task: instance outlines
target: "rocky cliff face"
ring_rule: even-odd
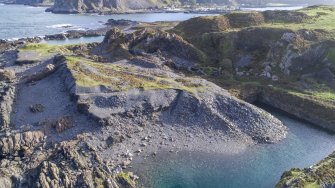
[[[128,0],[55,0],[54,6],[50,10],[55,13],[71,13],[94,12],[116,12],[114,13],[121,12],[132,11],[148,9],[153,9],[167,5],[166,1],[156,0],[155,1],[149,0],[140,0],[136,1]]]

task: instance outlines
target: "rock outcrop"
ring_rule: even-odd
[[[117,187],[124,182],[118,183],[116,179],[117,175],[108,167],[96,153],[94,148],[83,141],[72,141],[60,144],[51,154],[49,158],[40,164],[37,168],[33,170],[35,175],[28,177],[29,187]]]
[[[95,1],[87,0],[89,1],[77,0],[55,0],[54,6],[48,10],[57,13],[69,13],[100,12],[112,12],[116,13],[120,12],[124,12],[139,11],[147,9],[153,9],[167,5],[166,1],[156,0],[157,1],[143,0],[134,1],[132,0],[99,0]]]
[[[44,136],[43,132],[38,131],[34,131],[34,132],[29,131],[29,132],[20,133],[16,133],[12,135],[5,137],[0,138],[0,153],[1,157],[4,157],[8,155],[13,156],[25,156],[31,154],[36,146],[42,142],[43,142],[44,138]]]
[[[185,61],[196,63],[204,61],[204,56],[201,51],[197,49],[191,44],[186,41],[176,34],[172,34],[167,32],[150,29],[146,29],[142,30],[129,34],[127,34],[118,29],[113,29],[106,34],[103,42],[100,47],[97,51],[101,49],[101,48],[110,53],[106,54],[101,54],[103,57],[111,60],[134,57],[138,55],[149,53],[163,53],[168,56],[182,59]]]
[[[295,187],[299,188],[308,187],[334,187],[335,165],[335,154],[333,153],[321,161],[317,164],[303,169],[294,168],[288,171],[284,172],[279,183],[275,186],[278,188]]]
[[[322,15],[333,15],[335,10],[329,7],[318,6],[296,11],[267,11],[260,13],[235,13],[222,16],[202,18],[194,18],[181,23],[173,30],[179,34],[188,42],[203,53],[210,67],[200,64],[194,69],[213,77],[225,79],[225,84],[230,85],[231,79],[235,79],[241,82],[248,80],[257,82],[261,84],[244,87],[253,90],[257,87],[258,95],[253,99],[263,102],[330,130],[335,130],[335,119],[328,114],[335,113],[334,103],[332,97],[335,90],[334,53],[335,43],[333,37],[327,37],[332,31],[321,30],[317,28],[313,29],[293,29],[303,27],[303,22],[313,20],[322,21]],[[310,11],[320,11],[318,15],[311,16]],[[264,82],[273,85],[272,89],[264,86]],[[292,29],[283,26],[286,24],[292,25]],[[329,98],[326,93],[330,93]]]
[[[15,72],[14,72],[10,70],[6,70],[0,69],[0,130],[4,130],[7,129],[10,125],[10,114],[12,110],[12,106],[15,94],[15,86],[10,85],[11,81],[12,83],[16,77]]]

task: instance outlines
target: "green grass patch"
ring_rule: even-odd
[[[129,173],[123,172],[122,172],[117,175],[117,179],[121,184],[126,186],[127,187],[135,187],[135,185],[133,181],[130,177]]]
[[[314,30],[317,29],[322,29],[327,31],[332,32],[335,30],[335,10],[333,6],[313,6],[315,7],[305,8],[297,11],[299,12],[306,13],[310,18],[306,20],[301,23],[266,23],[261,25],[261,27],[280,28],[288,28],[293,30],[306,29]]]
[[[311,94],[316,97],[321,99],[334,101],[335,99],[335,93],[333,92],[318,92]]]
[[[309,182],[305,184],[304,187],[307,188],[317,188],[322,187],[316,182],[311,182],[313,183]]]
[[[67,48],[70,45],[53,45],[37,43],[30,43],[25,46],[19,49],[19,52],[21,52],[24,58],[32,59],[37,60],[49,57],[56,54],[69,55],[73,53]],[[23,54],[25,53],[29,55],[27,55]]]
[[[288,91],[289,94],[295,95],[303,98],[310,99],[320,102],[325,102],[330,101],[328,102],[334,103],[335,98],[335,94],[332,92],[303,92],[292,90]]]
[[[25,46],[21,48],[20,47],[20,51],[33,51],[38,53],[42,56],[48,56],[48,55],[57,53],[65,55],[67,54],[71,54],[71,51],[66,48],[70,45],[53,45],[37,43],[30,43]]]
[[[96,63],[86,59],[71,56],[67,56],[67,66],[72,72],[77,84],[83,87],[92,87],[104,85],[109,87],[115,91],[124,91],[135,88],[140,88],[145,90],[164,89],[175,89],[187,91],[191,93],[195,93],[204,89],[204,87],[200,84],[195,83],[193,79],[191,78],[175,79],[158,75],[149,75],[144,72],[139,72],[139,71],[126,66],[122,66],[109,63]]]

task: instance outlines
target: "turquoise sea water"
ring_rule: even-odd
[[[244,152],[238,154],[226,155],[209,153],[189,152],[172,153],[167,152],[161,153],[155,158],[151,158],[140,163],[134,166],[134,170],[140,175],[143,187],[162,188],[267,188],[274,187],[277,182],[284,171],[294,167],[308,167],[316,163],[334,151],[335,151],[335,135],[328,133],[309,124],[292,118],[278,112],[270,111],[285,123],[289,130],[288,138],[278,144],[266,145],[261,145],[249,148]]]

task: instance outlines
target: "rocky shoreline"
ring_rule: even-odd
[[[333,60],[334,43],[330,32],[316,29],[294,31],[273,26],[274,23],[300,24],[307,19],[316,19],[307,13],[308,9],[304,12],[272,11],[262,13],[254,12],[202,18],[196,18],[183,22],[172,28],[153,24],[140,27],[137,22],[110,20],[105,28],[89,31],[70,31],[64,34],[46,36],[44,40],[56,40],[89,36],[106,36],[101,43],[60,46],[55,46],[39,43],[43,38],[22,39],[15,41],[0,40],[1,121],[0,150],[0,184],[15,187],[46,187],[50,186],[81,187],[136,187],[135,182],[138,177],[127,171],[134,157],[143,157],[154,156],[160,151],[176,152],[186,150],[225,153],[241,152],[246,148],[256,144],[276,143],[286,137],[287,129],[280,121],[267,112],[244,101],[260,101],[333,131],[333,104],[329,98],[312,94],[319,91],[322,80],[322,91],[330,91],[330,98],[335,83]],[[330,15],[335,11],[328,7],[313,7]]]
[[[128,20],[119,20],[109,19],[104,25],[103,27],[97,29],[81,30],[69,30],[63,33],[48,35],[42,36],[44,37],[39,37],[23,38],[14,40],[4,39],[0,39],[0,52],[3,52],[23,46],[28,43],[39,43],[45,41],[50,41],[55,40],[62,41],[68,39],[76,39],[86,37],[92,37],[105,36],[106,33],[112,28],[117,28],[125,30],[127,30],[141,23],[137,22],[136,22]]]

